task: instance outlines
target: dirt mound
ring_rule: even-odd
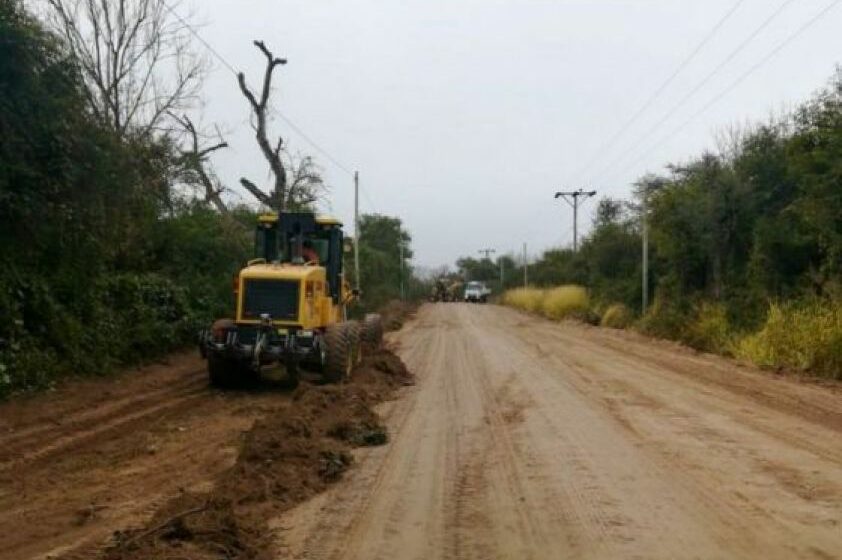
[[[267,544],[270,534],[267,519],[320,492],[339,479],[353,463],[350,448],[367,445],[380,445],[388,442],[388,435],[372,408],[377,403],[392,396],[396,389],[414,381],[399,357],[387,350],[380,350],[366,357],[347,384],[327,386],[303,385],[294,393],[291,402],[269,413],[255,424],[245,435],[235,464],[219,476],[212,490],[202,494],[184,493],[163,506],[144,528],[116,533],[113,546],[104,553],[104,558],[112,560],[180,558],[203,559],[221,558],[254,559],[273,557]]]
[[[377,311],[382,317],[385,330],[392,331],[400,329],[404,323],[412,317],[417,310],[418,304],[396,300],[392,300]]]

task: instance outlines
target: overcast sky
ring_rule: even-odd
[[[731,124],[763,119],[804,99],[827,82],[842,57],[842,5],[837,6],[703,114],[682,128],[685,122],[831,2],[827,0],[744,0],[715,36],[626,133],[606,149],[601,149],[736,4],[738,0],[564,0],[530,1],[456,0],[216,0],[194,3],[204,38],[254,84],[261,82],[264,60],[250,42],[259,38],[290,63],[278,72],[273,106],[349,170],[359,169],[363,186],[362,211],[401,216],[413,237],[417,265],[442,265],[486,247],[515,252],[527,241],[530,254],[572,242],[572,211],[552,196],[556,190],[586,187],[614,197],[629,197],[631,183],[647,171],[658,172],[668,162],[684,160],[715,144],[715,133]],[[248,124],[248,107],[229,71],[218,61],[206,84],[205,122],[225,127],[231,147],[213,161],[225,183],[236,188],[243,174],[264,185],[269,175]],[[272,130],[285,136],[293,150],[315,155],[332,189],[324,209],[352,223],[353,179],[278,118]],[[784,3],[786,8],[735,57],[655,132],[645,135]],[[591,200],[579,220],[585,230],[590,226]],[[667,142],[658,140],[678,130]]]

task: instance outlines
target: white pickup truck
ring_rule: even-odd
[[[486,303],[487,299],[491,292],[489,288],[484,283],[476,281],[467,282],[464,292],[464,302]]]

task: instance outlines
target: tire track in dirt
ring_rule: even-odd
[[[752,557],[764,550],[767,558],[820,557],[834,549],[826,529],[833,518],[839,519],[842,486],[827,480],[828,475],[840,473],[839,437],[814,424],[816,415],[781,415],[779,406],[763,407],[766,376],[749,373],[748,378],[717,386],[719,391],[680,369],[664,369],[632,354],[631,358],[599,345],[601,332],[590,338],[570,331],[591,332],[586,327],[562,326],[538,320],[522,336],[554,351],[541,354],[558,373],[567,373],[559,383],[566,383],[592,402],[603,406],[673,480],[675,487],[683,489],[711,528],[719,524],[720,541],[728,546],[730,554]],[[816,501],[793,500],[785,484],[771,484],[776,477],[765,475],[758,466],[769,463],[767,457],[781,457],[803,472],[804,465],[815,464],[812,476],[832,499],[817,507]],[[821,389],[797,386],[802,393],[817,391],[819,404],[826,405],[826,393]],[[755,395],[748,401],[742,392],[753,383]],[[503,309],[511,321],[522,321],[523,316]],[[813,438],[790,437],[792,433],[806,433],[809,425]],[[805,535],[812,533],[816,544],[805,544]],[[792,512],[803,512],[805,504],[815,511],[796,516]],[[684,353],[677,353],[676,363],[684,364]],[[740,386],[734,393],[727,389],[734,385]],[[743,373],[735,367],[735,377]],[[767,425],[757,425],[761,417]],[[548,328],[533,328],[545,324]],[[801,517],[795,524],[793,517]]]
[[[124,416],[128,410],[145,404],[158,402],[170,394],[177,393],[185,389],[203,386],[203,369],[195,369],[186,372],[184,377],[167,386],[112,400],[101,406],[89,407],[68,411],[61,411],[61,417],[57,418],[40,419],[20,427],[12,425],[6,428],[5,433],[0,434],[0,465],[22,449],[30,448],[39,441],[54,438],[62,433],[78,432],[91,425],[104,422],[116,417]]]
[[[345,484],[336,487],[269,523],[278,530],[281,536],[277,546],[278,553],[293,558],[308,558],[324,560],[352,555],[363,545],[366,532],[372,530],[371,520],[378,512],[375,497],[392,483],[390,476],[398,464],[406,459],[391,444],[385,447],[359,450],[354,455],[359,458],[360,468],[350,472]],[[434,356],[427,351],[430,344],[434,344],[434,330],[426,327],[424,321],[416,321],[404,327],[404,332],[420,333],[418,337],[397,344],[392,336],[388,336],[390,345],[417,366],[427,364]],[[389,428],[391,441],[399,440],[408,429],[408,425],[417,405],[417,399],[409,398],[401,404],[393,402],[378,407],[378,411]],[[413,395],[418,388],[408,388],[408,394]],[[352,508],[354,513],[347,514]]]
[[[535,511],[526,503],[527,489],[524,484],[527,478],[523,471],[527,466],[518,461],[518,453],[510,433],[509,424],[504,417],[507,408],[496,395],[508,386],[503,384],[497,391],[492,387],[487,373],[493,365],[489,364],[484,357],[487,353],[477,350],[482,348],[482,334],[472,329],[465,329],[470,335],[470,339],[462,341],[461,354],[463,361],[456,371],[465,372],[479,389],[488,428],[485,432],[491,441],[491,456],[501,461],[501,470],[508,496],[507,505],[514,509],[517,517],[518,527],[517,533],[523,538],[523,558],[531,557],[530,551],[543,549],[547,543],[543,529],[535,516],[544,514]],[[499,492],[500,488],[495,488],[495,492]]]
[[[107,438],[116,433],[128,430],[134,426],[144,424],[150,417],[160,415],[172,409],[189,406],[196,401],[207,397],[207,389],[201,377],[179,390],[161,391],[138,400],[125,403],[122,407],[110,410],[104,414],[92,414],[82,422],[73,421],[61,434],[39,432],[3,449],[9,454],[10,459],[0,464],[0,475],[9,470],[31,467],[33,463],[42,462],[58,454],[67,453],[90,444],[96,439]]]
[[[637,485],[654,486],[653,478],[645,473],[655,465],[634,463],[617,471],[614,467],[607,482],[602,472],[611,466],[611,453],[622,453],[625,441],[606,439],[614,437],[613,428],[604,426],[606,420],[560,377],[540,361],[548,356],[546,352],[538,358],[524,351],[520,342],[509,335],[508,325],[491,323],[476,310],[476,318],[481,324],[495,325],[484,329],[480,353],[488,355],[494,347],[501,361],[494,366],[502,371],[516,372],[520,390],[528,395],[532,405],[526,410],[528,433],[519,434],[522,445],[533,448],[525,453],[539,474],[541,483],[535,486],[544,491],[534,497],[535,508],[552,519],[557,528],[568,528],[569,547],[565,554],[576,558],[585,551],[598,557],[624,557],[636,554],[636,519],[624,506],[625,494],[633,495],[637,507],[651,510],[666,505],[652,503],[647,491],[637,491],[633,488],[616,489],[615,478],[637,478]],[[659,551],[667,557],[691,547],[680,534],[673,548]],[[676,514],[674,503],[671,510]]]
[[[113,530],[140,524],[155,512],[158,506],[184,489],[200,489],[234,460],[240,436],[280,395],[262,394],[224,394],[208,389],[203,364],[193,353],[175,357],[170,364],[155,365],[108,379],[70,383],[52,393],[0,405],[0,422],[5,428],[0,440],[3,462],[0,466],[0,559],[23,560],[61,556],[70,559],[94,557],[104,547]]]
[[[713,406],[762,432],[830,461],[842,462],[842,447],[815,446],[816,437],[815,429],[842,431],[842,386],[820,387],[790,379],[769,375],[762,375],[762,387],[758,386],[757,372],[731,363],[732,370],[728,373],[723,358],[717,356],[690,354],[691,350],[684,348],[673,350],[672,368],[664,366],[670,364],[668,351],[660,348],[649,349],[650,360],[634,333],[607,331],[574,324],[559,325],[550,323],[555,328],[544,331],[553,346],[568,345],[585,346],[588,356],[599,357],[601,372],[610,363],[610,369],[626,369],[646,374],[652,381],[672,391],[680,388],[683,398],[694,399],[698,406]],[[791,425],[782,430],[777,422],[769,420],[778,416],[781,412],[799,420],[800,427],[795,434]],[[634,390],[639,396],[647,392],[657,397],[658,391],[640,391],[625,382],[625,390]],[[678,383],[660,378],[665,376],[676,376]],[[623,353],[617,351],[620,343],[625,343]],[[580,375],[581,380],[591,379],[592,375]],[[750,406],[746,398],[756,402],[758,406]],[[673,344],[654,340],[652,344]],[[611,382],[624,382],[612,377]]]

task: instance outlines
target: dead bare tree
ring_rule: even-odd
[[[171,118],[180,125],[187,137],[185,146],[180,147],[179,164],[182,180],[189,185],[200,187],[204,192],[204,201],[213,205],[223,215],[228,215],[228,209],[221,197],[225,189],[213,171],[209,166],[208,159],[211,153],[228,147],[228,143],[223,139],[221,134],[217,128],[217,142],[210,145],[202,145],[206,135],[201,133],[187,115],[179,116],[171,114]]]
[[[184,110],[194,102],[209,61],[192,50],[189,23],[175,15],[178,4],[171,6],[164,0],[46,0],[48,22],[65,41],[78,63],[85,80],[89,104],[96,116],[122,136],[132,133],[146,134],[169,129],[168,115]]]
[[[290,179],[283,207],[287,209],[304,209],[311,206],[321,198],[327,189],[321,171],[311,156],[293,156],[287,153],[284,158],[289,171]]]
[[[286,210],[287,178],[281,155],[281,151],[283,147],[283,139],[280,135],[274,148],[268,139],[267,122],[268,103],[271,91],[271,84],[274,71],[278,66],[286,64],[286,59],[275,57],[262,41],[255,40],[254,45],[266,56],[266,66],[259,100],[246,84],[245,76],[241,71],[237,76],[240,89],[250,104],[252,113],[254,117],[254,125],[256,140],[274,176],[274,190],[268,194],[244,177],[240,180],[242,185],[263,204],[281,211]]]
[[[274,180],[271,190],[262,189],[245,177],[240,179],[241,184],[261,203],[275,210],[284,211],[309,207],[321,197],[326,189],[325,183],[320,170],[311,156],[293,155],[285,148],[283,138],[279,136],[276,143],[270,142],[268,133],[269,103],[274,72],[277,67],[286,64],[285,59],[275,57],[262,41],[254,41],[254,45],[262,52],[266,59],[266,65],[259,97],[249,88],[242,72],[238,74],[239,87],[250,104],[256,139],[262,153],[269,164]]]

